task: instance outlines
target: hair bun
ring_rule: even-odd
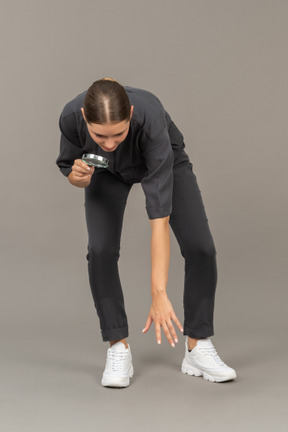
[[[111,81],[118,82],[114,79],[109,77],[105,77],[103,78],[102,79],[102,80]]]

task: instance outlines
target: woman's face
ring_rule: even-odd
[[[118,123],[97,124],[95,123],[86,123],[89,133],[92,139],[106,152],[111,152],[115,151],[118,146],[123,142],[128,135],[131,117],[129,121],[126,120]],[[83,108],[81,109],[82,113],[85,120],[86,121]],[[133,107],[131,107],[131,115],[132,117]]]

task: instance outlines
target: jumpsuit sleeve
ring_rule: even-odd
[[[147,170],[144,177],[141,182],[142,187],[146,198],[146,209],[149,219],[162,218],[171,214],[172,208],[173,176],[173,163],[174,159],[173,152],[168,132],[167,123],[166,125],[165,118],[163,122],[158,122],[154,127],[149,134],[145,133],[143,146],[142,150]]]
[[[63,175],[68,176],[72,169],[73,164],[75,159],[78,159],[82,157],[83,151],[78,131],[75,117],[73,113],[65,116],[64,117],[62,112],[59,119],[59,127],[61,132],[60,143],[60,151],[56,163]]]

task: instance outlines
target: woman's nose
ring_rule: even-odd
[[[116,144],[114,140],[110,139],[106,141],[105,141],[104,145],[105,147],[111,149],[109,148],[114,148]]]

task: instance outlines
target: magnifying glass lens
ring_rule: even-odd
[[[107,159],[101,156],[93,154],[83,154],[82,159],[85,163],[91,166],[93,166],[101,168],[107,168],[109,163]]]

